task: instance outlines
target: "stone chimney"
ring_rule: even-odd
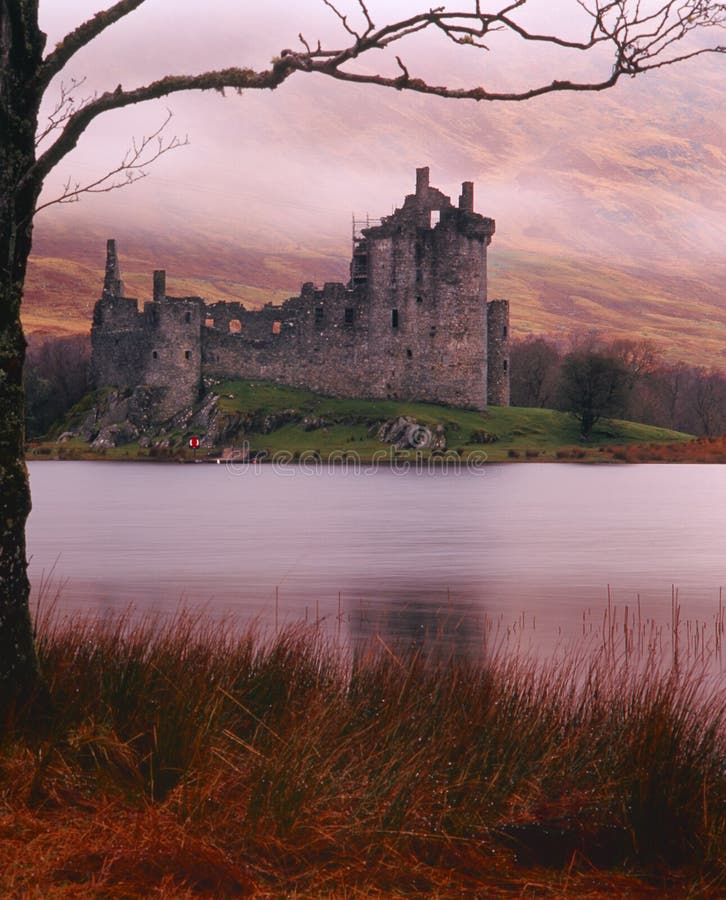
[[[123,296],[123,284],[120,278],[120,273],[116,248],[116,243],[115,239],[107,239],[107,246],[106,266],[103,290],[104,297],[118,297]]]
[[[459,208],[460,210],[472,213],[474,212],[474,186],[473,182],[462,182],[462,191],[459,200]]]
[[[153,297],[154,301],[160,301],[166,298],[166,274],[165,270],[154,270],[153,275]]]
[[[420,197],[428,191],[429,187],[429,182],[430,172],[429,167],[416,168],[416,196]]]

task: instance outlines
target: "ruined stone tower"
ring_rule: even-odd
[[[164,421],[182,408],[196,402],[200,395],[202,372],[201,331],[204,321],[204,302],[199,298],[174,298],[166,296],[164,271],[154,271],[153,300],[145,303],[143,312],[138,312],[138,299],[125,297],[119,270],[115,241],[109,240],[107,244],[107,260],[103,294],[95,307],[91,334],[92,339],[91,377],[93,385],[126,388],[143,387],[147,390],[154,418]]]
[[[430,398],[445,404],[485,409],[487,402],[487,249],[495,229],[495,222],[473,211],[473,183],[464,183],[457,208],[446,195],[429,185],[429,168],[417,169],[416,192],[406,198],[403,207],[374,227],[365,229],[354,253],[354,274],[358,287],[366,289],[370,306],[369,346],[378,359],[371,372],[372,395],[407,399]]]
[[[401,208],[374,224],[355,232],[349,284],[304,285],[299,297],[252,312],[237,302],[207,305],[198,297],[167,297],[163,270],[154,273],[152,298],[139,313],[137,300],[125,297],[114,240],[108,242],[104,291],[94,310],[92,372],[94,383],[145,392],[156,419],[163,420],[198,400],[203,377],[260,379],[301,387],[334,396],[418,400],[479,409],[509,403],[509,306],[506,300],[487,301],[487,249],[495,229],[495,221],[475,213],[473,183],[464,182],[457,205],[429,183],[429,168],[417,169],[415,193],[407,196]]]

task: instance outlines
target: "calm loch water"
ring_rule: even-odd
[[[244,467],[68,462],[30,463],[33,509],[28,530],[34,593],[52,571],[51,594],[60,587],[60,607],[69,613],[134,609],[173,614],[180,602],[272,626],[316,617],[352,637],[376,634],[407,641],[440,634],[462,646],[480,643],[484,619],[494,624],[502,639],[548,649],[564,638],[579,638],[600,628],[608,599],[620,610],[662,623],[671,622],[672,585],[677,586],[682,620],[697,620],[713,634],[721,586],[726,586],[726,466],[604,466],[525,464],[487,465],[474,472],[357,472],[325,467],[316,472],[291,467],[249,466]]]

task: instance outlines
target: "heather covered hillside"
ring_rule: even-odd
[[[85,198],[75,206],[51,208],[39,215],[24,311],[28,330],[72,331],[86,329],[100,286],[106,237],[117,237],[128,294],[148,298],[153,268],[167,268],[171,293],[196,293],[213,301],[237,298],[254,306],[294,295],[303,281],[346,280],[350,248],[350,214],[384,216],[412,190],[415,166],[430,165],[433,181],[454,198],[463,179],[476,182],[475,209],[496,219],[497,230],[490,252],[489,297],[507,296],[512,302],[512,326],[517,334],[599,330],[614,336],[639,335],[655,340],[670,358],[721,366],[726,310],[722,295],[726,263],[723,258],[725,129],[718,115],[722,89],[721,63],[716,58],[699,64],[697,79],[689,64],[638,80],[598,96],[555,96],[523,104],[485,106],[316,82],[296,82],[271,95],[246,94],[243,98],[185,97],[173,101],[174,129],[190,133],[191,145],[156,163],[145,180],[128,190]],[[477,65],[466,56],[457,77],[462,80],[491,75],[487,56]],[[135,125],[114,119],[112,137],[120,148]],[[89,172],[102,161],[79,158],[78,175]]]

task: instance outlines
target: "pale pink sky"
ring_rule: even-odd
[[[53,208],[41,215],[72,223],[77,216],[123,221],[165,222],[169,228],[216,225],[252,241],[300,244],[312,238],[333,244],[347,238],[351,211],[383,215],[411,189],[414,167],[431,163],[433,182],[453,195],[463,179],[477,182],[477,208],[498,219],[500,237],[512,246],[537,230],[548,217],[593,235],[592,252],[611,252],[619,243],[610,222],[626,223],[622,244],[659,255],[672,219],[695,248],[716,253],[725,208],[712,179],[719,152],[726,160],[723,114],[714,102],[723,73],[710,59],[656,78],[625,82],[611,94],[546,98],[513,107],[450,102],[296,76],[276,92],[247,92],[244,96],[188,95],[109,114],[96,121],[48,186],[56,190],[64,179],[90,180],[122,156],[131,138],[153,131],[170,108],[175,133],[189,136],[191,145],[156,162],[145,181],[123,192],[86,198],[75,208]],[[297,34],[334,43],[344,39],[338,23],[320,0],[244,2],[237,0],[150,0],[77,56],[63,75],[88,79],[80,94],[136,85],[169,72],[191,72],[231,65],[268,66],[272,56],[297,42]],[[490,55],[467,51],[427,39],[413,44],[410,57],[427,72],[450,83],[522,84],[533,74],[533,59],[492,38]],[[41,0],[41,20],[51,44],[99,8],[98,0]],[[528,15],[543,27],[572,30],[581,11],[575,0],[530,0]],[[371,0],[368,8],[379,22],[429,6],[405,0]],[[557,59],[556,76],[571,74],[573,64]],[[659,178],[658,160],[668,160],[667,179]],[[554,54],[541,53],[536,65],[552,64]],[[585,155],[563,165],[559,161],[575,151]],[[389,65],[381,55],[365,65]]]

